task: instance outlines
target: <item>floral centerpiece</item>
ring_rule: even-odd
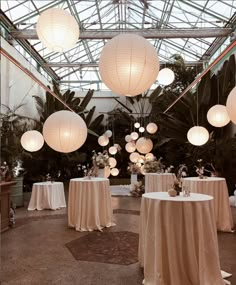
[[[145,189],[143,184],[140,180],[140,182],[137,182],[131,185],[131,190],[130,192],[131,196],[136,197],[141,197],[143,193],[144,194],[145,193]]]
[[[176,190],[178,196],[179,194],[182,190],[182,182],[183,184],[182,178],[187,176],[187,171],[188,169],[186,165],[184,164],[180,164],[176,175],[176,180],[175,178],[173,186],[174,190]]]
[[[129,165],[127,169],[131,174],[139,174],[140,172],[140,166],[136,163],[129,163]]]
[[[99,152],[98,151],[98,155],[94,150],[93,153],[93,157],[92,155],[93,165],[100,169],[102,168],[106,168],[104,167],[109,166],[109,156],[107,152],[108,151],[103,151],[103,153]]]
[[[204,172],[205,168],[202,163],[202,159],[198,159],[197,162],[198,162],[198,166],[194,166],[196,167],[196,172],[201,180],[202,179],[204,178]]]
[[[145,161],[144,166],[144,172],[147,173],[152,173],[163,172],[164,170],[164,165],[161,160],[162,160],[162,157],[161,157],[157,160],[155,159],[151,161]]]

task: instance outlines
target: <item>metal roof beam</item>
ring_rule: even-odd
[[[173,29],[167,28],[169,29],[149,29],[125,30],[119,31],[121,30],[106,30],[98,31],[100,30],[92,31],[93,30],[85,31],[81,31],[79,39],[110,39],[118,35],[122,32],[123,33],[128,33],[137,34],[146,38],[160,38],[158,39],[165,38],[194,38],[217,37],[227,37],[233,30],[230,28],[193,28],[177,29]],[[31,29],[29,30],[12,30],[11,35],[16,39],[38,39],[38,37],[35,29]]]

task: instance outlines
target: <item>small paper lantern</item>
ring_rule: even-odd
[[[157,133],[155,132],[158,130],[158,126],[154,123],[149,123],[146,127],[147,132],[151,134]]]
[[[119,170],[116,168],[112,168],[110,171],[111,175],[113,176],[117,176],[119,174]]]
[[[40,150],[44,144],[44,140],[43,135],[39,132],[35,130],[31,130],[24,133],[21,138],[21,144],[24,149],[30,152],[34,152]]]
[[[139,128],[140,127],[140,123],[138,122],[137,121],[134,125],[135,128]]]
[[[148,153],[145,155],[145,159],[148,161],[152,161],[154,159],[154,155],[152,153]]]
[[[132,132],[131,135],[130,135],[132,140],[134,140],[138,139],[139,135],[137,132]]]
[[[108,178],[110,175],[110,167],[109,166],[105,166],[104,173],[105,178]]]
[[[111,157],[110,156],[109,161],[110,168],[114,168],[116,166],[117,162],[115,158]]]
[[[140,167],[140,173],[143,175],[145,175],[145,170],[144,165]]]
[[[98,144],[101,146],[105,146],[109,144],[109,140],[107,136],[103,135],[99,137],[98,140]]]
[[[125,138],[126,143],[127,142],[131,142],[132,138],[131,139],[131,135],[126,135]]]
[[[36,28],[37,34],[42,44],[50,50],[56,52],[63,52],[75,46],[76,42],[78,41],[79,35],[79,28],[77,23],[73,16],[69,13],[63,9],[57,8],[51,8],[41,13],[37,23]]]
[[[207,113],[207,119],[209,123],[213,126],[218,127],[222,127],[226,125],[230,122],[230,119],[227,112],[226,107],[226,106],[218,104],[210,108]]]
[[[126,151],[130,153],[134,152],[136,149],[136,147],[134,143],[130,142],[131,143],[127,143],[125,146]]]
[[[139,161],[138,160],[140,156],[140,154],[136,152],[132,152],[134,153],[131,153],[129,157],[131,162],[135,163]]]
[[[152,150],[153,146],[152,140],[148,138],[149,139],[142,137],[141,138],[140,137],[136,143],[136,147],[139,152],[143,154],[147,154],[148,153]]]
[[[114,146],[108,148],[110,149],[108,150],[110,154],[114,155],[115,154],[117,153],[117,148]]]
[[[196,146],[200,146],[205,144],[208,141],[209,137],[209,133],[207,129],[203,127],[199,126],[195,126],[195,127],[190,128],[187,134],[187,138],[190,143]]]
[[[236,123],[236,87],[234,87],[231,91],[229,95],[228,96],[226,104],[227,112],[230,119],[235,125]]]
[[[108,130],[103,134],[109,138],[112,136],[112,131],[110,130]]]
[[[114,93],[127,96],[135,96],[144,92],[153,84],[157,77],[159,69],[159,61],[157,52],[151,43],[139,35],[123,33],[109,40],[103,48],[100,56],[99,65],[99,71],[102,80]]]
[[[43,129],[43,135],[46,142],[51,148],[59,152],[66,153],[72,152],[76,150],[82,146],[86,140],[87,136],[87,127],[83,119],[79,115],[75,113],[70,111],[63,110],[54,113],[48,117],[44,124]]]
[[[145,131],[144,127],[140,127],[139,130],[139,132],[143,133]]]
[[[145,156],[141,155],[140,156],[138,160],[138,162],[142,164],[142,162],[143,164],[145,160]]]
[[[158,75],[157,79],[160,85],[162,85],[166,86],[170,84],[174,81],[175,77],[175,75],[173,71],[171,69],[167,68],[162,68],[164,69],[161,69]]]

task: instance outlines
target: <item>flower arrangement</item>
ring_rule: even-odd
[[[151,161],[145,161],[144,166],[144,172],[146,173],[150,173],[163,172],[164,170],[164,165],[161,160],[162,160],[162,157],[161,157],[157,160],[155,159]]]
[[[177,193],[178,196],[179,194],[182,190],[182,178],[187,176],[187,171],[188,169],[186,165],[184,164],[180,164],[178,168],[177,174],[176,175],[176,179],[175,179],[173,184],[173,188]]]
[[[131,196],[136,197],[141,197],[143,193],[144,194],[145,193],[145,189],[143,184],[140,180],[140,182],[135,183],[131,185],[131,190],[130,192]]]
[[[165,172],[168,173],[172,173],[172,172],[174,168],[173,164],[172,166],[171,164],[170,166],[166,168]]]
[[[202,163],[202,159],[198,159],[197,162],[198,162],[198,166],[194,166],[196,167],[196,172],[201,180],[202,179],[204,178],[204,172],[205,168]]]
[[[128,168],[127,168],[130,173],[133,174],[139,174],[140,172],[140,166],[136,163],[129,163],[129,164]]]
[[[99,152],[98,151],[98,155],[94,150],[93,153],[93,157],[92,155],[93,165],[99,168],[105,168],[105,166],[109,166],[109,156],[107,152],[108,151],[103,151],[103,153]]]

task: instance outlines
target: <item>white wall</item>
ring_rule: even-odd
[[[45,97],[45,93],[44,89],[40,86],[20,69],[3,55],[1,57],[1,103],[13,109],[21,104],[25,105],[17,110],[17,114],[26,116],[37,119],[38,117],[38,113],[36,107],[35,101],[31,95],[35,95]],[[9,44],[1,37],[1,47],[6,51],[14,58],[23,66],[36,76],[42,83],[46,85],[50,85],[45,78],[13,47]],[[5,112],[7,110],[1,105],[1,112]]]

